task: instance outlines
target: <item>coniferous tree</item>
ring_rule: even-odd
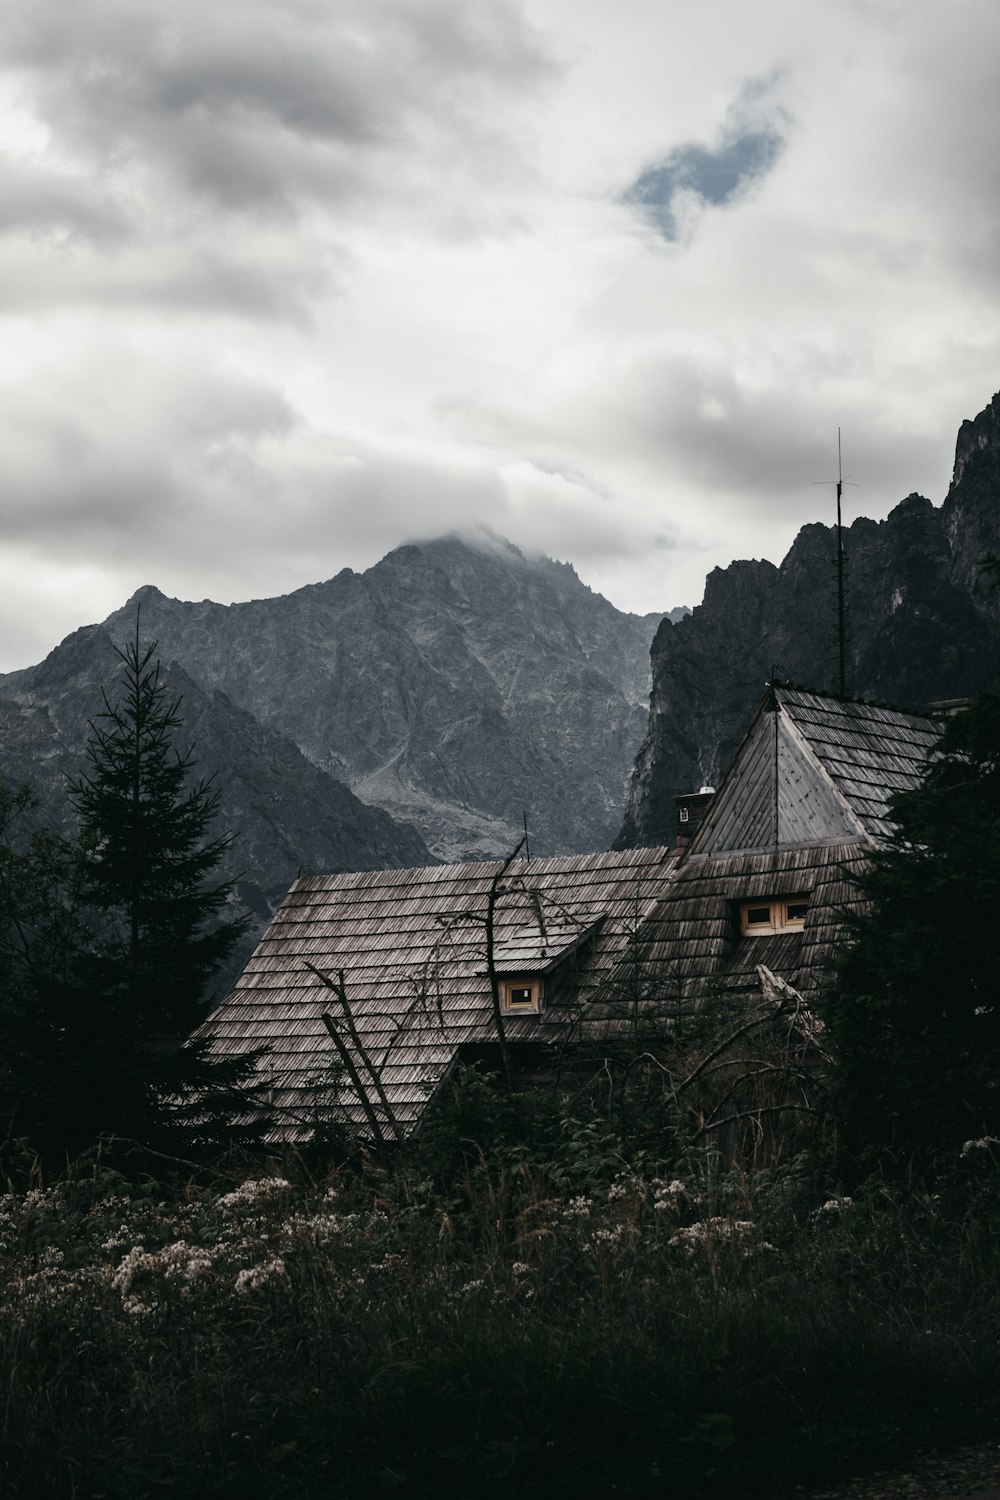
[[[75,859],[60,838],[32,824],[38,805],[28,786],[14,790],[0,783],[0,1159],[7,1160],[14,1143],[22,1138],[47,1155],[74,1149],[87,1141],[90,1106],[74,1085],[88,1073],[92,1032],[76,981],[76,961],[87,945],[87,930],[77,900]]]
[[[92,722],[84,773],[70,784],[70,794],[80,818],[78,868],[80,900],[93,916],[97,936],[77,960],[76,974],[101,1039],[103,1071],[108,1077],[109,1101],[104,1129],[146,1142],[172,1134],[188,1141],[226,1136],[226,1118],[246,1112],[254,1059],[212,1059],[205,1042],[187,1040],[208,1012],[207,985],[247,927],[245,915],[227,916],[233,882],[212,879],[231,841],[227,835],[209,836],[220,798],[207,780],[192,780],[193,753],[176,749],[173,735],[181,728],[180,699],[168,697],[153,644],[142,647],[137,616],[135,638],[117,652],[122,663],[121,696],[113,703],[104,691],[104,709]]]
[[[181,728],[180,700],[168,698],[153,645],[141,647],[137,626],[135,639],[117,652],[123,664],[121,697],[113,705],[104,691],[104,710],[92,722],[84,773],[70,784],[70,794],[80,818],[82,900],[103,919],[104,935],[93,956],[93,968],[109,1001],[126,1005],[147,1038],[185,1037],[202,1017],[205,986],[246,928],[246,917],[224,917],[233,882],[209,883],[231,841],[227,835],[208,837],[218,809],[218,793],[205,781],[192,781],[193,754],[176,750],[173,735]]]
[[[921,784],[891,801],[896,829],[887,847],[876,852],[861,886],[871,905],[853,924],[853,944],[843,959],[823,1010],[836,1060],[836,1086],[851,1145],[857,1152],[872,1147],[928,1156],[985,1133],[1000,1137],[1000,965],[997,915],[1000,910],[1000,697],[988,694],[949,721]]]
[[[77,841],[70,845],[43,831],[13,836],[32,802],[28,791],[0,794],[0,1148],[22,1138],[49,1160],[77,1153],[102,1136],[185,1154],[231,1144],[253,1144],[268,1120],[253,1080],[256,1057],[214,1058],[206,1042],[190,1036],[207,1014],[210,980],[245,929],[246,917],[227,914],[233,883],[213,878],[230,839],[210,834],[219,798],[209,783],[192,779],[193,755],[177,751],[172,739],[181,726],[180,701],[167,696],[153,646],[141,646],[137,625],[135,638],[121,651],[121,694],[114,701],[103,691],[103,710],[92,723],[84,773],[69,786],[81,822]]]

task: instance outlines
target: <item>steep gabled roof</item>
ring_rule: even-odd
[[[274,1097],[286,1136],[308,1128],[317,1114],[311,1085],[337,1057],[322,1014],[342,1023],[342,1008],[307,964],[336,979],[340,970],[361,1042],[379,1071],[394,1114],[404,1130],[412,1128],[428,1098],[459,1056],[460,1049],[494,1043],[483,921],[490,887],[503,862],[493,862],[301,878],[293,885],[233,992],[203,1026],[216,1054],[233,1055],[266,1044]],[[568,1010],[596,992],[626,942],[674,877],[676,862],[661,848],[517,861],[505,876],[496,912],[494,961],[504,972],[546,973],[546,1000],[542,1016],[509,1016],[505,1028],[511,1043],[556,1041],[568,1020]],[[349,1086],[342,1095],[343,1108],[360,1125],[362,1110]]]
[[[893,793],[914,786],[941,731],[937,721],[896,710],[841,700],[797,689],[775,686],[769,690],[687,854],[687,859],[829,841],[880,839],[889,831],[888,800]]]
[[[929,755],[942,733],[942,724],[937,720],[890,708],[832,698],[797,689],[779,687],[775,691],[778,703],[797,729],[868,835],[880,839],[889,832],[888,801],[895,792],[908,790],[919,782]]]

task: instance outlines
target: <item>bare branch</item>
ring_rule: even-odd
[[[381,1145],[385,1145],[385,1138],[370,1099],[365,1089],[346,1045],[341,1036],[331,1015],[327,1012],[321,1012],[321,1018],[336,1047],[361,1104],[376,1142]]]
[[[756,1110],[740,1111],[717,1121],[712,1121],[699,1129],[691,1138],[691,1145],[713,1130],[720,1130],[729,1125],[747,1121],[756,1124],[762,1115],[786,1112],[798,1112],[821,1117],[827,1112],[806,1105],[783,1104],[771,1106],[764,1106]]]
[[[403,1138],[379,1074],[361,1041],[347,996],[344,971],[340,970],[336,982],[308,961],[303,960],[305,967],[315,974],[338,998],[343,1009],[349,1036],[361,1060],[367,1071],[393,1134],[399,1142]]]

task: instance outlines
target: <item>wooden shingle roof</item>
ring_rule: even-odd
[[[941,728],[937,721],[901,711],[852,702],[776,685],[769,690],[688,850],[687,858],[824,841],[883,839],[889,830],[888,803],[892,794],[915,786]]]
[[[638,939],[642,965],[662,975],[664,993],[682,1001],[693,1001],[710,991],[757,991],[757,966],[763,964],[805,994],[817,989],[842,934],[845,915],[861,907],[855,881],[867,862],[866,846],[857,840],[734,854],[682,863],[668,891],[644,923]],[[803,896],[809,903],[804,930],[765,936],[741,936],[738,905],[748,900]]]
[[[888,801],[892,794],[912,788],[920,779],[929,754],[941,734],[942,724],[934,719],[885,707],[836,699],[797,689],[777,687],[774,694],[782,711],[788,715],[867,834],[880,839],[889,832]]]
[[[318,1116],[313,1083],[337,1056],[323,1020],[324,1010],[340,1021],[338,1003],[307,964],[336,979],[340,970],[362,1044],[377,1065],[394,1114],[404,1130],[412,1128],[428,1098],[458,1057],[460,1049],[494,1041],[483,922],[490,886],[503,862],[492,862],[302,878],[293,885],[234,990],[202,1028],[217,1055],[233,1055],[263,1045],[270,1048],[266,1065],[285,1136],[307,1130]],[[494,958],[499,969],[550,973],[542,1016],[510,1016],[505,1024],[510,1043],[554,1041],[566,1021],[560,998],[585,999],[608,972],[628,935],[642,923],[673,877],[676,863],[663,848],[514,862],[504,879],[497,905]],[[362,1124],[362,1110],[348,1085],[339,1106],[355,1123]],[[560,971],[571,968],[572,985],[560,985]]]

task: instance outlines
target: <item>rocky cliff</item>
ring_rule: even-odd
[[[703,603],[681,621],[661,623],[651,648],[652,688],[647,732],[635,764],[624,821],[616,845],[670,843],[675,837],[673,796],[716,784],[738,745],[771,676],[826,691],[836,686],[835,528],[814,524],[803,527],[779,568],[767,561],[739,561],[708,575]],[[987,554],[1000,554],[1000,394],[975,420],[963,423],[958,436],[953,482],[941,507],[914,493],[901,502],[882,523],[860,518],[844,533],[847,562],[847,687],[850,695],[923,711],[932,699],[959,697],[1000,684],[1000,593],[981,563]]]
[[[473,543],[454,537],[398,548],[363,574],[345,570],[332,579],[279,598],[230,605],[181,602],[147,586],[104,624],[116,640],[134,627],[135,607],[141,603],[143,638],[157,638],[164,660],[175,660],[207,691],[221,690],[254,720],[295,743],[313,766],[349,784],[359,798],[415,825],[438,858],[485,858],[507,850],[522,834],[522,811],[528,811],[533,855],[605,848],[619,826],[629,773],[648,718],[649,642],[661,617],[624,614],[583,584],[569,565],[526,556],[507,542],[485,536]]]

